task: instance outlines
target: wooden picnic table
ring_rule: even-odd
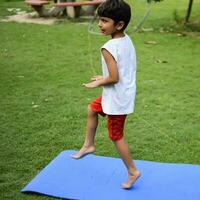
[[[79,2],[74,1],[70,2],[59,2],[55,1],[54,4],[54,8],[63,8],[60,10],[62,10],[68,7],[73,7],[75,11],[76,12],[74,17],[78,17],[80,13],[80,8],[83,6],[92,6],[96,7],[100,5],[101,3],[105,1],[106,0],[99,0],[87,1],[81,0],[83,1],[77,1]],[[50,16],[50,13],[46,12],[44,6],[45,5],[50,3],[49,1],[45,0],[26,0],[25,2],[35,10],[41,17]]]

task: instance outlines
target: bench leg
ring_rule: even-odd
[[[32,8],[38,13],[40,17],[44,17],[45,15],[45,10],[43,6],[41,5],[42,6],[38,6],[32,5]]]
[[[68,7],[66,7],[68,17],[72,18],[76,18],[80,16],[81,6],[76,7],[70,6]],[[76,2],[76,0],[66,0],[66,2]]]
[[[75,12],[75,18],[79,17],[81,12],[81,6],[79,7],[80,6],[74,8]]]

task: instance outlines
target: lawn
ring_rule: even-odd
[[[88,90],[82,87],[82,83],[87,82],[94,73],[101,73],[99,49],[108,38],[100,36],[88,34],[86,23],[73,22],[67,21],[49,26],[45,25],[25,24],[0,22],[0,58],[1,62],[0,69],[0,156],[1,161],[0,166],[1,173],[0,180],[1,199],[35,199],[52,199],[38,195],[25,195],[20,193],[21,188],[26,184],[60,152],[67,149],[80,149],[84,139],[87,106],[90,101],[101,94],[101,88],[94,90]],[[126,139],[134,156],[134,159],[164,162],[200,164],[199,152],[200,140],[200,95],[199,82],[200,72],[199,68],[200,62],[200,41],[196,37],[177,34],[176,30],[180,31],[180,24],[177,28],[173,15],[175,8],[179,16],[183,17],[187,4],[180,1],[169,0],[153,6],[151,15],[145,25],[146,29],[154,27],[154,31],[141,32],[133,34],[132,27],[134,26],[132,21],[128,31],[136,47],[138,68],[137,73],[137,93],[135,105],[135,113],[130,115],[126,124]],[[102,119],[97,130],[96,145],[97,149],[96,154],[100,155],[118,157],[112,142],[108,139],[106,128],[106,120]],[[0,11],[2,16],[7,14],[6,7],[24,7],[23,2],[0,2]],[[200,7],[195,0],[194,13],[191,18],[196,19]],[[154,41],[155,45],[148,41]]]

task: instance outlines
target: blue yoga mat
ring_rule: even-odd
[[[125,181],[127,177],[127,172],[120,158],[115,158],[92,155],[88,155],[78,160],[73,159],[68,156],[76,152],[72,150],[68,150],[62,152],[52,161],[28,184],[20,192],[34,192],[55,197],[73,200],[200,200],[200,165],[162,163],[146,161],[135,161],[138,168],[142,173],[142,175],[130,190],[125,190],[121,188],[121,183]]]

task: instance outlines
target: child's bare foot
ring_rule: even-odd
[[[70,156],[73,158],[78,159],[88,154],[96,152],[95,151],[95,147],[93,146],[83,146],[78,152]]]
[[[141,175],[142,174],[138,171],[133,172],[135,173],[129,172],[128,177],[128,178],[127,182],[126,182],[122,184],[122,188],[126,189],[130,189],[132,186]]]

